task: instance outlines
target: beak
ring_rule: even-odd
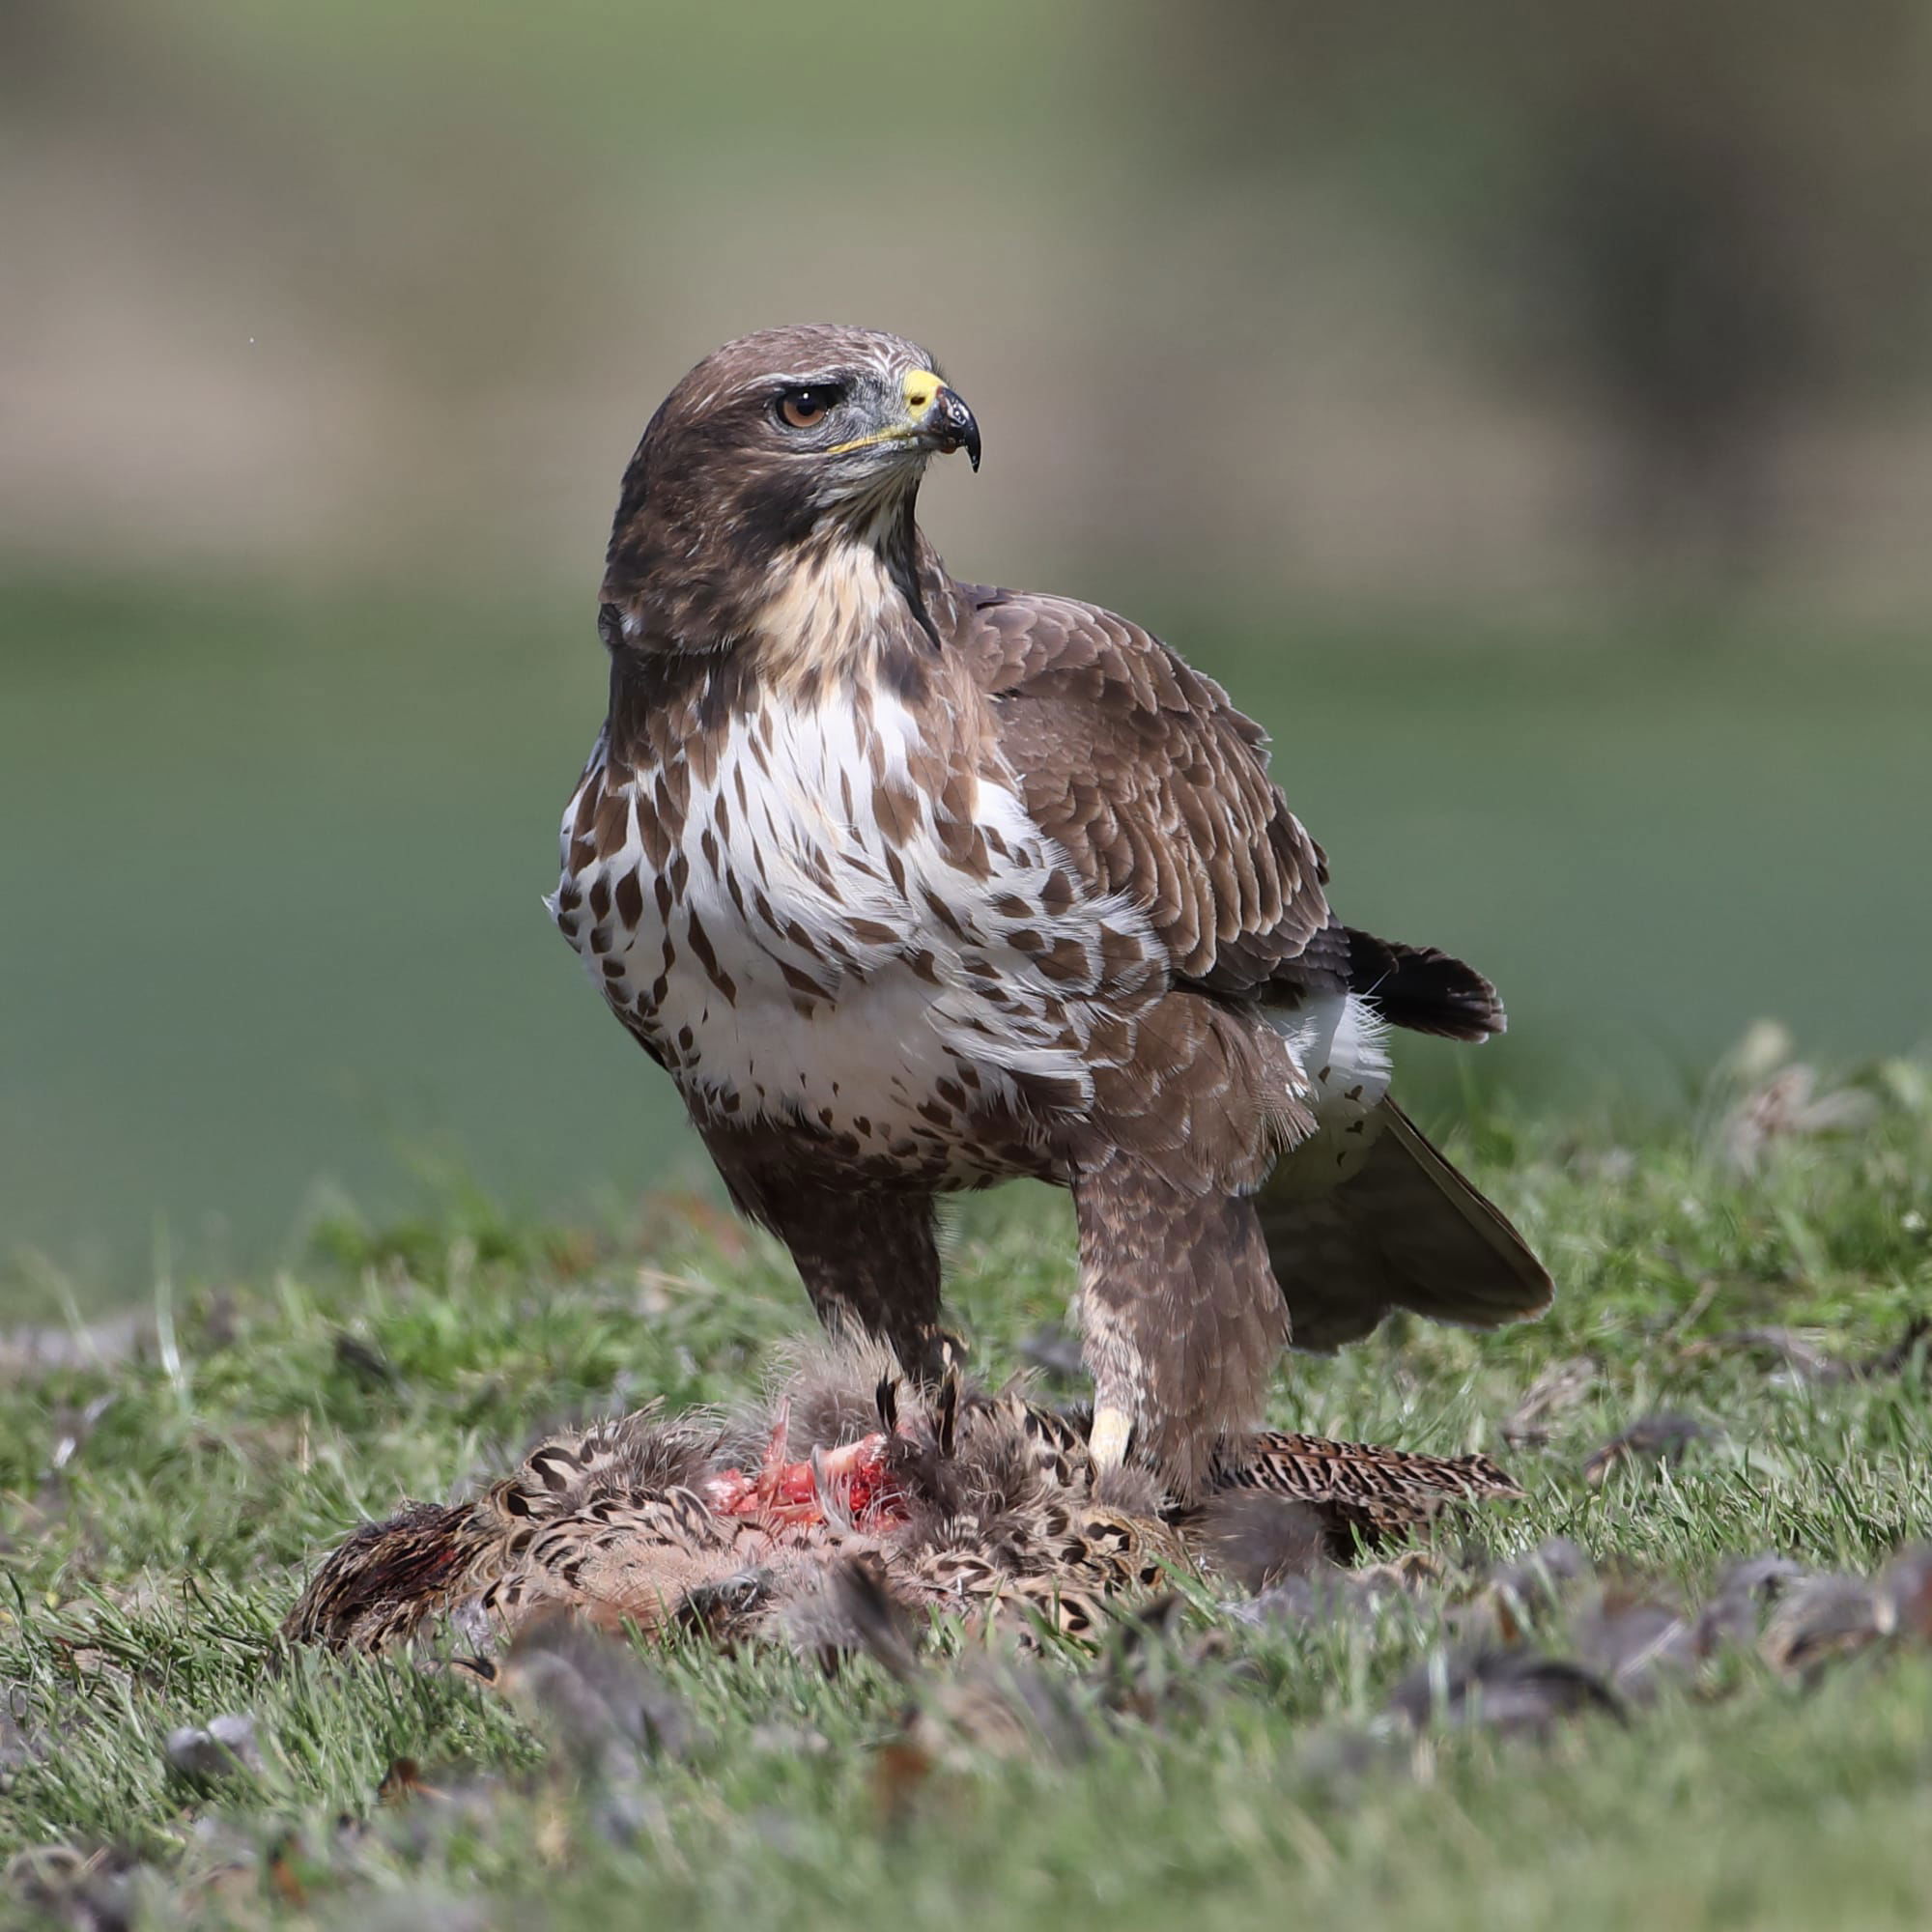
[[[925,434],[933,437],[941,453],[950,453],[963,447],[973,469],[976,473],[980,464],[981,442],[980,428],[972,412],[961,397],[950,387],[941,386],[921,427]]]
[[[964,447],[975,472],[980,466],[981,444],[978,421],[962,398],[930,371],[919,370],[905,378],[905,394],[910,430],[919,438],[929,440],[941,453],[951,453]]]

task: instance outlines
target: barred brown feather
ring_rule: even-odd
[[[466,1504],[410,1505],[385,1522],[361,1526],[321,1564],[283,1623],[291,1640],[379,1652],[435,1634],[445,1619],[474,1638],[506,1640],[533,1620],[565,1609],[609,1628],[694,1632],[720,1642],[790,1634],[814,1644],[836,1619],[839,1566],[861,1561],[894,1605],[1092,1636],[1118,1604],[1144,1600],[1174,1572],[1214,1560],[1214,1519],[1198,1508],[1166,1508],[1151,1486],[1136,1493],[1089,1453],[1089,1413],[1049,1409],[1019,1389],[958,1387],[952,1401],[895,1397],[899,1423],[880,1461],[890,1502],[843,1521],[836,1510],[733,1514],[733,1460],[784,1425],[786,1454],[820,1466],[849,1444],[843,1431],[857,1418],[875,1420],[877,1355],[857,1350],[804,1365],[736,1428],[668,1420],[657,1407],[540,1443],[517,1469]],[[1210,1494],[1265,1493],[1305,1505],[1338,1556],[1423,1526],[1443,1509],[1521,1494],[1486,1457],[1444,1459],[1271,1432],[1217,1447],[1205,1474]]]

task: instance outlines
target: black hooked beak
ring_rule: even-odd
[[[964,447],[976,473],[980,464],[981,444],[980,428],[972,412],[961,397],[949,386],[940,386],[921,427],[933,438],[939,450],[947,454]]]

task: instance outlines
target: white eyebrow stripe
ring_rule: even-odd
[[[778,384],[789,387],[827,386],[849,382],[850,372],[842,370],[812,373],[777,371],[752,378],[745,386],[749,388]]]

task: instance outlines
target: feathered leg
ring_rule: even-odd
[[[1287,1322],[1252,1199],[1196,1191],[1136,1158],[1117,1152],[1075,1177],[1072,1184],[1079,1238],[1080,1293],[1086,1356],[1096,1386],[1093,1452],[1101,1465],[1120,1463],[1131,1439],[1179,1499],[1190,1499],[1204,1491],[1217,1442],[1258,1422],[1270,1371],[1287,1338]]]
[[[873,1336],[891,1347],[906,1373],[923,1380],[937,1380],[959,1352],[959,1344],[941,1324],[941,1274],[933,1196],[920,1192],[824,1187],[788,1174],[740,1163],[712,1140],[712,1151],[737,1208],[786,1244],[819,1320],[830,1332]]]

